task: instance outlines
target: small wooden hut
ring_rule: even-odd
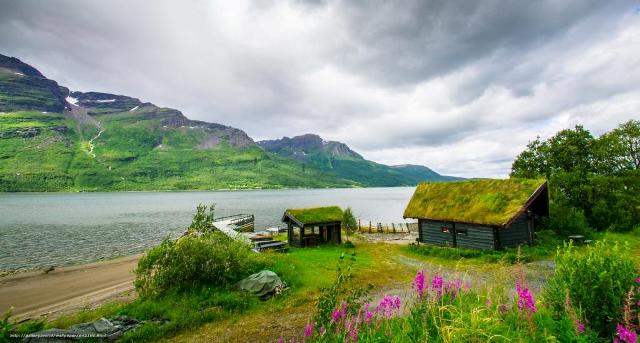
[[[288,224],[288,239],[289,245],[302,247],[313,246],[324,243],[331,242],[341,244],[341,224],[343,212],[340,207],[334,206],[329,207],[306,208],[296,209],[288,209],[283,213],[282,221]]]
[[[498,249],[517,246],[522,244],[533,245],[535,229],[541,218],[549,216],[549,200],[546,180],[513,179],[499,180],[484,179],[454,182],[428,183],[419,184],[404,213],[404,217],[418,219],[419,229],[419,242],[456,247],[487,249]]]

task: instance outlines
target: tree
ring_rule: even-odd
[[[213,231],[214,211],[215,205],[213,204],[208,207],[204,204],[199,204],[193,217],[189,230],[201,233],[205,233]]]
[[[342,225],[345,230],[347,234],[347,238],[356,231],[357,226],[357,222],[354,216],[350,207],[348,207],[343,211]]]
[[[630,120],[617,128],[596,138],[580,124],[573,129],[562,130],[547,140],[536,139],[528,144],[526,149],[520,153],[512,165],[511,177],[534,178],[543,177],[548,179],[552,204],[549,227],[563,234],[588,230],[586,225],[601,230],[608,229],[629,230],[640,223],[640,201],[637,196],[640,186],[640,120]]]
[[[598,147],[599,156],[604,165],[611,166],[607,169],[612,173],[630,170],[640,170],[640,120],[629,120],[610,132],[603,135],[599,138],[600,143]]]

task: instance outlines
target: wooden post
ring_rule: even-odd
[[[372,224],[370,220],[369,223],[369,233],[372,233]]]
[[[393,228],[393,233],[395,234],[396,233],[395,224],[393,223],[391,223]]]
[[[362,231],[361,222],[360,218],[358,218],[358,232],[361,232]]]

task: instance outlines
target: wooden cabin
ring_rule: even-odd
[[[534,245],[534,233],[541,219],[549,216],[549,200],[546,180],[513,179],[499,180],[484,179],[454,182],[422,183],[418,185],[404,213],[404,217],[418,219],[419,233],[418,241],[437,245],[483,249],[500,249],[506,247],[513,247],[524,244]]]
[[[314,246],[324,243],[330,243],[341,244],[341,224],[343,212],[340,207],[334,206],[329,207],[304,208],[298,209],[288,209],[283,213],[282,221],[288,224],[288,239],[289,245],[301,247]]]

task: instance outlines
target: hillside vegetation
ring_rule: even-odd
[[[365,160],[342,143],[333,142],[327,147],[341,157],[333,159],[314,158],[312,164],[295,156],[270,151],[258,145],[242,130],[219,124],[190,120],[178,110],[160,107],[126,96],[94,92],[72,92],[42,75],[39,71],[15,58],[0,56],[0,191],[90,191],[235,189],[310,187],[350,187],[414,185],[419,181],[431,179],[447,180],[424,166],[403,175],[402,168],[394,168]],[[345,151],[351,154],[344,159],[340,153]]]

